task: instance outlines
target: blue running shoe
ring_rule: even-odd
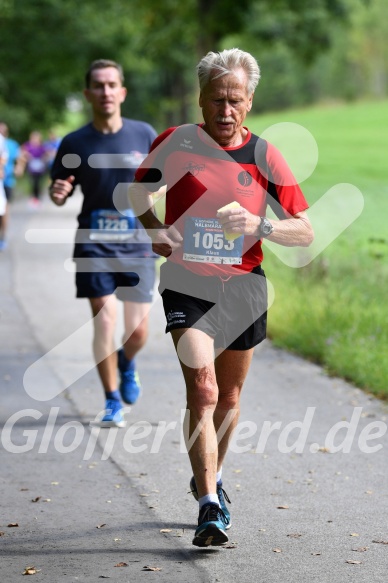
[[[119,400],[113,399],[107,399],[106,404],[104,417],[97,424],[101,427],[124,427],[126,424],[123,417],[122,409],[123,409],[122,405]]]
[[[225,524],[225,529],[227,530],[232,526],[230,513],[228,508],[227,508],[225,500],[230,504],[232,504],[226,492],[222,487],[222,481],[217,483],[217,493],[219,501],[220,506],[223,512],[223,516]],[[198,492],[196,486],[195,480],[193,475],[190,481],[190,491],[193,495],[196,500],[198,500]]]
[[[135,363],[134,360],[128,360],[125,356],[124,350],[121,348],[118,352],[118,366],[120,373],[120,384],[119,388],[123,401],[128,404],[134,404],[137,400],[141,391],[141,387],[139,377],[135,367]]]
[[[201,508],[199,513],[198,524],[192,544],[199,547],[218,546],[225,544],[229,540],[225,530],[225,524],[222,509],[217,504],[211,503],[207,503]]]

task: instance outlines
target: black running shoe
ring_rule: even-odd
[[[215,546],[219,546],[228,542],[228,537],[225,530],[224,514],[221,508],[215,503],[206,503],[200,510],[198,520],[198,524],[193,541],[192,540],[193,545],[200,547]]]
[[[220,506],[223,512],[225,521],[225,528],[226,530],[230,528],[232,524],[229,509],[227,508],[225,500],[230,504],[232,504],[226,492],[222,487],[222,481],[217,483],[217,493],[219,501]],[[190,491],[196,500],[198,500],[198,493],[195,480],[193,475],[190,481]]]

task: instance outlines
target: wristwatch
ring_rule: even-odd
[[[259,238],[266,237],[267,237],[273,232],[274,228],[270,221],[265,217],[260,217],[259,234]]]

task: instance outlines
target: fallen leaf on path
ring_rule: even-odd
[[[5,534],[5,532],[0,531],[0,536],[4,536]]]
[[[11,527],[17,527],[20,525],[17,523],[10,523],[6,526]]]
[[[280,553],[283,551],[279,548],[275,548],[271,550],[276,553]]]
[[[298,533],[291,533],[286,535],[288,536],[286,537],[294,538],[298,538],[302,536],[302,534]]]
[[[162,529],[161,528],[160,533],[167,533],[172,532],[172,529],[171,529],[165,528],[167,529]]]
[[[24,573],[23,571],[23,575],[33,575],[39,572],[40,572],[40,570],[33,566],[28,566],[27,568],[26,566]]]
[[[357,533],[350,533],[350,536],[355,537],[361,536]]]
[[[35,503],[39,501],[41,498],[41,496],[40,496],[36,497],[37,498],[31,500],[31,502]]]
[[[117,564],[113,567],[127,567],[128,565],[128,563],[122,562],[121,562]]]
[[[388,541],[381,540],[377,539],[378,540],[372,540],[373,543],[388,545]]]
[[[353,548],[352,551],[359,552],[364,552],[368,550],[370,548],[368,547],[361,547],[357,548]]]
[[[107,525],[106,524],[106,523],[102,523],[104,524],[98,525],[95,527],[98,529],[102,528]]]
[[[162,569],[158,567],[146,566],[144,566],[143,569],[145,571],[161,571]]]
[[[229,549],[232,549],[237,548],[237,544],[230,544],[229,545],[225,545],[221,548]]]
[[[321,552],[311,552],[311,555],[316,556],[321,556]]]
[[[349,564],[362,564],[362,562],[360,561],[348,560],[344,561]]]
[[[59,485],[59,482],[51,482],[51,485]]]
[[[277,509],[289,509],[289,506],[287,505],[281,505],[277,506]]]

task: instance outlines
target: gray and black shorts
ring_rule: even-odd
[[[155,258],[109,258],[77,257],[76,262],[76,297],[81,298],[95,298],[115,294],[119,300],[141,303],[152,303],[155,279]]]
[[[235,350],[247,350],[254,347],[265,339],[267,323],[267,286],[264,272],[260,266],[256,267],[252,272],[245,274],[223,279],[217,276],[200,276],[174,263],[167,261],[161,266],[159,291],[162,297],[167,324],[166,333],[174,329],[193,328],[201,330],[214,339],[214,347]]]

